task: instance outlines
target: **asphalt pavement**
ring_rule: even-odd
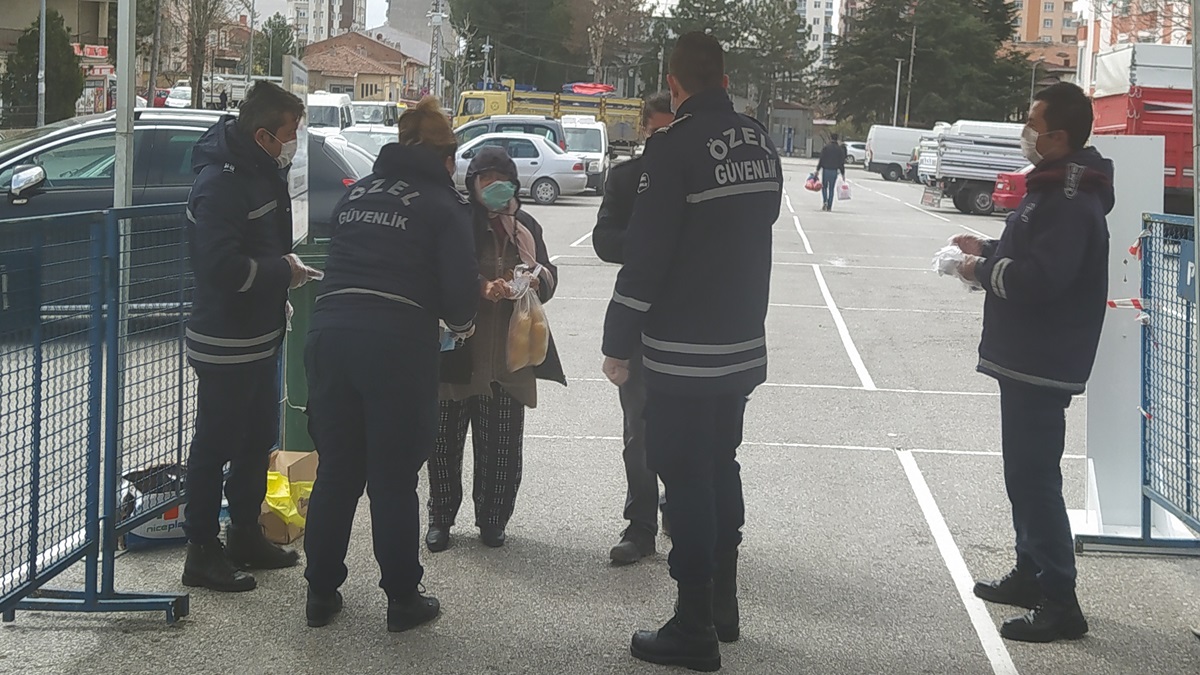
[[[768,326],[769,381],[751,397],[741,455],[748,510],[741,567],[742,641],[722,647],[725,673],[917,674],[1056,673],[1067,675],[1195,674],[1200,671],[1200,643],[1188,628],[1200,622],[1200,560],[1087,555],[1080,558],[1080,595],[1093,632],[1079,642],[1038,646],[1006,643],[995,630],[1014,610],[986,606],[969,595],[972,578],[1001,575],[1013,564],[1011,520],[1002,482],[997,385],[974,371],[983,297],[929,271],[932,254],[953,234],[970,230],[997,237],[1004,221],[920,208],[920,189],[850,169],[854,198],[821,213],[819,197],[802,189],[812,163],[788,160],[785,204],[775,228],[775,261]],[[659,537],[659,555],[624,569],[609,566],[607,552],[622,530],[621,416],[616,391],[600,374],[602,318],[617,270],[594,257],[589,237],[599,199],[589,195],[529,209],[542,222],[561,284],[547,311],[570,385],[541,384],[540,406],[528,415],[524,479],[506,547],[488,550],[471,527],[457,526],[449,551],[424,555],[427,589],[442,600],[444,615],[430,626],[400,636],[387,634],[364,498],[351,544],[345,611],[334,625],[317,631],[304,627],[302,570],[259,573],[260,589],[240,596],[192,591],[190,616],[170,627],[159,616],[18,613],[16,623],[0,626],[0,673],[307,673],[615,674],[671,672],[634,661],[627,652],[635,628],[655,627],[669,615],[673,599],[665,558],[670,539]],[[125,555],[117,562],[118,586],[124,590],[180,592],[181,548]],[[1071,405],[1065,471],[1068,506],[1084,506],[1086,398]],[[714,259],[710,270],[737,284],[737,271]],[[80,572],[72,569],[54,585],[69,588]],[[468,503],[459,521],[471,523]]]

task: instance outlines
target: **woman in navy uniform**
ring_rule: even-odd
[[[509,299],[508,283],[517,264],[542,269],[534,281],[540,301],[549,302],[557,284],[557,269],[550,263],[540,224],[522,209],[515,196],[520,187],[516,165],[502,147],[483,147],[471,163],[465,180],[474,210],[474,230],[480,278],[479,296],[488,302],[481,303],[474,337],[466,341],[465,347],[443,357],[439,430],[429,466],[430,489],[427,546],[435,553],[449,547],[449,534],[462,500],[462,461],[468,424],[472,427],[475,468],[473,491],[475,521],[485,545],[498,548],[505,543],[505,529],[514,508],[522,471],[522,452],[525,408],[537,407],[537,378],[567,384],[551,337],[545,362],[509,373],[506,362],[508,328],[514,305]]]
[[[392,632],[405,631],[433,619],[439,612],[438,600],[420,593],[418,476],[437,435],[439,320],[460,337],[471,334],[478,305],[478,271],[469,209],[452,182],[457,141],[436,99],[428,98],[399,118],[399,142],[384,146],[371,173],[353,186],[334,210],[335,228],[311,323],[305,357],[309,389],[309,428],[321,457],[309,508],[306,541],[309,627],[326,626],[343,606],[339,589],[348,575],[344,562],[357,503],[365,486],[371,502],[374,549],[382,574],[380,584],[388,598],[387,627]]]

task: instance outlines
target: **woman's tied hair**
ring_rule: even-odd
[[[422,99],[416,106],[405,111],[400,117],[398,123],[398,140],[401,145],[424,145],[433,149],[442,157],[452,157],[459,146],[448,118],[442,109],[440,99],[430,96]]]

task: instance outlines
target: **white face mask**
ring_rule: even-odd
[[[1023,129],[1020,141],[1021,149],[1023,156],[1033,165],[1039,165],[1045,159],[1037,150],[1037,142],[1041,135],[1029,126],[1027,126]]]
[[[273,158],[281,170],[290,166],[298,150],[298,143],[296,139],[286,142],[280,142],[279,139],[268,131],[267,133],[274,139],[281,144],[281,151],[279,156]],[[264,152],[267,152],[264,147]]]

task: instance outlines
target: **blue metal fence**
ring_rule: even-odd
[[[0,221],[0,613],[10,622],[16,609],[99,611],[159,610],[171,621],[188,613],[187,595],[119,593],[115,587],[115,561],[119,536],[181,503],[184,496],[178,477],[190,428],[194,381],[184,358],[183,331],[191,294],[183,204],[177,204]],[[177,477],[156,488],[167,495],[152,508],[133,513],[118,501],[122,477],[133,470]],[[70,591],[47,590],[44,585],[80,560],[84,565],[84,588]]]
[[[1196,370],[1199,360],[1196,336],[1197,307],[1194,288],[1194,247],[1196,242],[1194,219],[1183,217],[1147,215],[1142,242],[1143,268],[1143,301],[1147,318],[1143,332],[1143,492],[1146,497],[1177,517],[1189,527],[1200,533],[1200,412],[1198,407],[1200,375]]]

